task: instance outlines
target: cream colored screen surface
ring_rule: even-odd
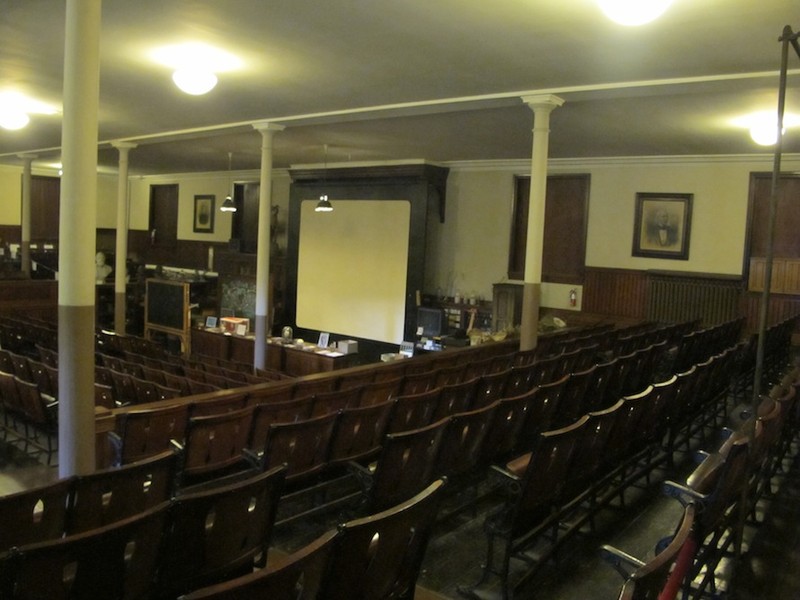
[[[296,321],[299,327],[397,344],[403,340],[410,217],[410,203],[406,201],[332,200],[334,211],[327,213],[315,213],[316,199],[301,202]]]

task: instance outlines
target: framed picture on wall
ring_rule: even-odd
[[[636,256],[684,260],[688,260],[693,194],[677,193],[636,193],[636,200],[632,255]]]
[[[193,231],[200,233],[213,233],[214,229],[214,219],[215,195],[194,195],[194,212]]]

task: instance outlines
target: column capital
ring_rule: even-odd
[[[111,146],[119,150],[129,150],[137,147],[139,145],[133,142],[117,141],[112,141]]]
[[[40,157],[38,154],[28,153],[18,153],[17,157],[25,161],[32,161]]]
[[[276,123],[268,121],[261,121],[259,122],[252,123],[253,128],[261,132],[279,132],[284,130],[286,126]]]
[[[538,95],[529,95],[521,97],[522,101],[528,105],[534,112],[541,109],[546,109],[548,112],[563,105],[565,101],[564,99],[553,94],[540,94]]]

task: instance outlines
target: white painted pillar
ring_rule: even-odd
[[[22,193],[21,208],[21,240],[20,247],[21,271],[28,279],[31,274],[31,258],[30,253],[31,231],[31,195],[32,173],[32,162],[38,156],[33,154],[20,154],[19,156],[23,161]]]
[[[270,264],[272,197],[273,143],[274,134],[286,128],[274,123],[263,122],[252,125],[262,134],[262,137],[257,246],[256,277],[255,328],[254,355],[254,367],[261,369],[266,368],[267,339],[270,333],[269,278]]]
[[[548,155],[549,151],[550,115],[553,110],[563,104],[564,100],[554,95],[548,94],[523,97],[523,101],[534,111],[534,120],[531,165],[531,176],[523,296],[522,312],[520,332],[520,350],[528,350],[537,346],[542,273],[542,262]]]
[[[138,144],[127,142],[115,142],[111,144],[119,150],[119,159],[117,197],[116,235],[114,276],[115,290],[115,333],[122,336],[126,335],[126,284],[129,212],[128,175],[128,152]]]
[[[99,48],[101,17],[101,0],[66,0],[62,145],[63,172],[60,198],[58,324],[59,382],[59,473],[61,477],[92,472],[95,468],[94,348],[95,312],[95,269],[97,186],[98,107],[99,101]]]

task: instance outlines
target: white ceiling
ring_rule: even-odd
[[[591,0],[209,0],[105,0],[102,11],[99,136],[101,166],[116,166],[118,154],[107,142],[126,139],[140,144],[130,154],[131,174],[227,170],[230,151],[234,170],[259,168],[261,137],[250,124],[267,119],[287,126],[274,140],[275,167],[323,162],[328,145],[328,163],[420,159],[436,162],[526,158],[530,157],[532,114],[519,97],[536,93],[556,93],[567,102],[551,115],[550,155],[557,158],[584,157],[770,153],[752,143],[746,131],[728,121],[753,110],[776,110],[781,33],[786,24],[800,30],[799,0],[677,0],[658,21],[635,29],[608,22]],[[41,100],[61,106],[65,3],[51,0],[0,0],[0,91],[13,88]],[[148,53],[156,47],[188,40],[207,42],[237,55],[245,65],[240,71],[221,74],[217,88],[203,97],[185,95],[172,84],[170,71],[150,60]],[[18,152],[38,152],[42,164],[59,156],[61,116],[34,116],[29,127],[15,132],[0,129],[0,163],[19,164]],[[800,113],[800,59],[791,51],[787,110]],[[800,133],[788,132],[783,150],[800,153]]]

